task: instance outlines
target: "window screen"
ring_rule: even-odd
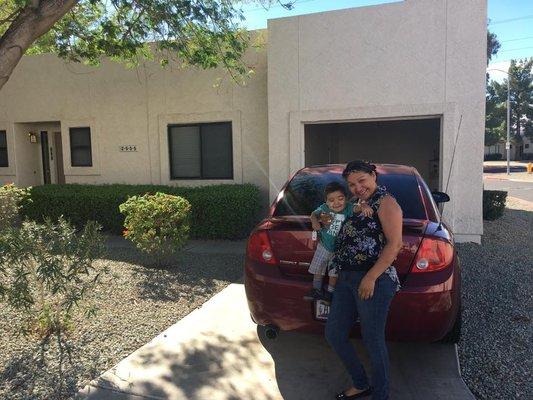
[[[92,159],[91,138],[90,127],[82,127],[80,128],[70,128],[69,132],[70,134],[71,163],[72,166],[79,166],[83,167],[92,166]]]
[[[223,178],[232,177],[233,173],[231,124],[210,124],[202,127],[202,170],[204,178]]]
[[[200,130],[198,126],[176,126],[170,128],[169,133],[170,158],[171,178],[193,178],[200,177],[201,173]]]
[[[0,130],[0,167],[8,167],[8,159],[7,140],[7,135],[5,130]]]
[[[233,171],[232,130],[231,121],[221,123],[210,123],[190,125],[172,125],[168,126],[170,170],[171,179],[233,179]]]

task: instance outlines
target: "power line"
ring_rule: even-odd
[[[500,41],[501,43],[506,42],[518,41],[522,40],[533,39],[533,36],[528,36],[530,37],[517,38],[513,39],[503,40]]]
[[[503,52],[517,51],[520,50],[533,49],[533,46],[529,46],[531,47],[526,47],[513,49],[501,50],[498,51],[498,53]]]
[[[487,24],[489,25],[492,25],[497,24],[510,22],[522,20],[533,19],[533,15],[528,15],[526,16],[525,16],[513,18],[501,20],[491,21]]]

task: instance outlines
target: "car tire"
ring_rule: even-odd
[[[462,308],[460,304],[459,307],[457,315],[451,330],[441,339],[442,344],[443,343],[451,343],[455,344],[459,342],[461,334],[462,324]]]

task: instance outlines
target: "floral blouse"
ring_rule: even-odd
[[[368,271],[377,261],[386,241],[378,215],[378,211],[381,201],[386,195],[390,195],[384,186],[378,186],[376,191],[366,203],[372,208],[373,214],[369,217],[365,217],[363,213],[358,213],[346,219],[336,239],[334,256],[329,267],[339,270],[362,271]]]

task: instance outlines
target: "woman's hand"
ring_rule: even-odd
[[[360,283],[358,290],[358,292],[360,299],[364,300],[368,300],[369,299],[373,296],[375,285],[375,279],[371,277],[367,274],[363,278]]]

